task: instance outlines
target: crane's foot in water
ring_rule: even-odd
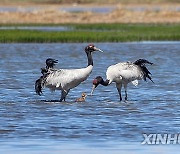
[[[125,97],[125,101],[128,101],[127,96]]]

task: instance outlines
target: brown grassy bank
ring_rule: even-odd
[[[29,7],[37,7],[37,5],[12,5],[21,11],[12,12],[8,11],[0,12],[0,23],[8,24],[9,23],[48,23],[52,24],[65,23],[180,23],[180,4],[126,4],[110,5],[116,8],[112,12],[106,13],[98,13],[89,11],[81,12],[71,12],[63,11],[59,8],[66,8],[71,7],[75,8],[80,7],[86,8],[91,7],[97,7],[97,6],[93,4],[83,5],[70,5],[63,4],[59,5],[38,5],[38,9],[31,12],[22,11]],[[98,7],[104,7],[109,7],[109,5],[98,5]],[[2,7],[8,7],[4,5],[0,5]]]

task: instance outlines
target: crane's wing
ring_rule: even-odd
[[[49,74],[46,79],[46,86],[50,85],[51,86],[55,87],[56,88],[60,87],[62,88],[66,87],[68,89],[74,88],[75,87],[81,83],[82,81],[86,80],[89,75],[90,74],[92,70],[92,66],[87,66],[89,67],[78,69],[67,69],[53,70],[50,72],[49,73]]]
[[[143,76],[142,72],[140,70],[137,65],[134,64],[130,62],[121,62],[123,63],[119,63],[115,65],[110,66],[107,71],[107,80],[108,78],[110,79],[114,79],[118,78],[123,80],[129,82],[139,79],[141,79]],[[139,83],[136,81],[132,83],[135,84],[133,85],[137,85]]]

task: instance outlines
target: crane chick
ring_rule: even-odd
[[[81,97],[76,99],[75,102],[85,102],[85,100],[87,96],[87,94],[86,93],[82,93]]]

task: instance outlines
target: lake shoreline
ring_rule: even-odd
[[[89,42],[131,42],[138,41],[136,42],[143,41],[179,41],[180,39],[179,28],[180,30],[180,24],[92,24],[65,24],[51,25],[47,24],[33,25],[30,24],[26,25],[25,29],[19,29],[25,24],[19,24],[15,25],[11,25],[0,25],[0,27],[5,26],[6,30],[0,30],[1,35],[0,36],[0,43],[60,43],[58,42],[65,43],[69,43],[76,42],[74,43]],[[51,28],[52,25],[54,31],[43,30],[43,28]],[[28,26],[34,26],[33,29],[28,30]],[[16,29],[16,25],[20,28]],[[56,31],[56,27],[60,29]],[[15,28],[11,30],[12,26]],[[42,26],[39,29],[38,26]],[[64,30],[62,28],[63,26]]]

